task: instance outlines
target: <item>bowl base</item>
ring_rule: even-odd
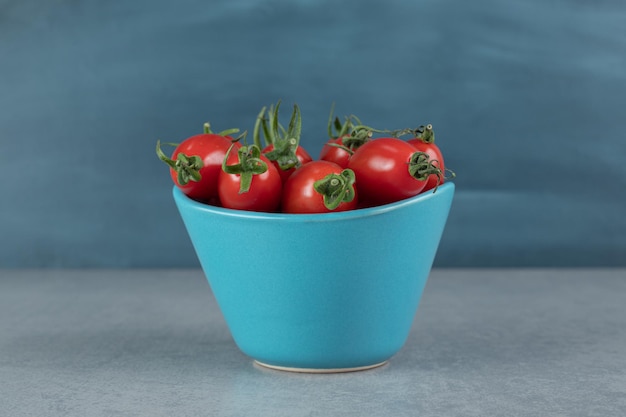
[[[318,374],[331,373],[341,373],[361,371],[367,370],[379,367],[386,364],[389,361],[385,361],[378,363],[364,366],[343,368],[306,368],[288,367],[268,364],[261,362],[257,360],[254,360],[254,363],[263,367],[275,370],[290,372],[303,373],[314,373]]]

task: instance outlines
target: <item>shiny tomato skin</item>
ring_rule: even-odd
[[[324,160],[335,163],[343,168],[348,168],[348,163],[352,154],[346,150],[336,146],[332,146],[331,144],[334,144],[343,146],[343,137],[328,140],[326,144],[323,147],[320,153],[319,159]]]
[[[296,156],[301,166],[302,165],[312,161],[312,156],[301,146],[296,147]],[[298,168],[294,167],[287,170],[281,169],[276,161],[272,161],[272,164],[275,166],[279,173],[283,182],[284,183],[293,173]],[[265,154],[273,150],[275,145],[271,144],[262,149],[262,153]]]
[[[184,185],[179,185],[177,172],[170,167],[170,174],[172,179],[176,186],[180,188],[184,194],[197,201],[204,202],[208,202],[214,200],[218,197],[218,178],[221,171],[222,162],[228,150],[232,143],[230,138],[211,133],[192,136],[186,139],[177,146],[170,158],[175,161],[179,152],[187,156],[199,156],[203,162],[203,166],[199,171],[201,177],[200,181],[190,181]],[[234,151],[241,146],[237,142]]]
[[[445,168],[443,155],[439,147],[434,143],[427,143],[417,138],[406,141],[413,146],[419,151],[426,153],[434,166],[438,167],[441,171],[441,175],[431,174],[428,178],[426,185],[422,191],[423,192],[430,190],[444,183],[445,177],[444,179]]]
[[[263,212],[275,212],[279,207],[281,199],[282,189],[282,181],[279,173],[276,167],[262,154],[260,158],[267,164],[267,169],[264,173],[253,175],[250,189],[246,192],[240,194],[241,178],[240,174],[231,174],[221,171],[218,180],[218,188],[219,200],[222,207],[239,210]],[[238,156],[236,151],[230,153],[227,160],[227,164],[238,164]]]
[[[332,210],[328,209],[324,204],[323,196],[314,189],[313,184],[318,180],[322,179],[330,174],[339,174],[345,169],[334,163],[328,161],[318,160],[304,164],[300,167],[292,174],[284,185],[281,208],[284,213],[321,213],[336,212],[350,210],[357,208],[358,198],[357,194],[351,202],[342,202],[336,209]]]
[[[417,151],[412,145],[401,139],[395,138],[377,138],[366,143],[356,150],[349,163],[349,168],[355,172],[357,188],[362,206],[373,206],[385,204],[405,199],[419,194],[424,188],[426,181],[420,181],[410,175],[408,168],[411,157]]]

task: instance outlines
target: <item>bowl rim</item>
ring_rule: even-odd
[[[361,208],[339,212],[323,213],[311,213],[303,214],[274,212],[260,212],[232,209],[210,205],[192,199],[182,192],[177,186],[173,186],[173,194],[175,201],[191,207],[192,209],[222,216],[250,219],[291,221],[295,222],[310,221],[334,221],[366,217],[377,215],[398,209],[402,207],[411,205],[434,198],[447,192],[454,192],[455,186],[453,182],[447,182],[437,187],[436,191],[427,191],[409,198],[391,203],[372,207]]]

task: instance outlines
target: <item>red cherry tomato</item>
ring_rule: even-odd
[[[346,168],[348,167],[348,163],[352,154],[349,150],[344,147],[343,140],[343,136],[338,138],[329,139],[323,147],[320,153],[319,159],[335,163],[341,167]]]
[[[218,197],[218,178],[221,171],[222,163],[227,151],[232,144],[231,138],[212,133],[204,133],[187,138],[176,147],[169,159],[160,149],[160,143],[157,143],[157,153],[160,159],[167,163],[170,167],[170,174],[173,181],[188,197],[201,202],[208,202]],[[237,143],[236,148],[241,147]]]
[[[218,181],[218,191],[220,203],[226,208],[263,212],[273,212],[277,210],[280,204],[282,189],[282,180],[276,167],[256,148],[256,152],[249,147],[241,147],[235,152],[230,152],[224,164],[228,166],[238,166],[248,173],[227,173],[222,166]],[[251,181],[245,186],[245,175],[251,175]],[[250,171],[258,169],[258,173]]]
[[[288,213],[321,213],[351,210],[357,208],[357,202],[354,173],[350,169],[345,169],[332,162],[318,160],[303,165],[292,174],[284,185],[282,201],[282,211]]]
[[[364,206],[371,206],[385,204],[408,198],[417,195],[424,189],[429,174],[439,170],[431,165],[427,155],[418,151],[410,144],[403,140],[396,138],[377,138],[366,143],[359,148],[350,159],[349,166],[356,174],[359,197]]]
[[[297,146],[295,153],[298,161],[297,166],[300,166],[307,163],[312,161],[311,155],[301,146]],[[282,179],[283,183],[290,177],[297,168],[296,166],[293,167],[286,170],[281,169],[278,161],[275,160],[271,162],[278,170]],[[265,154],[274,150],[274,145],[270,144],[263,149],[261,153]]]

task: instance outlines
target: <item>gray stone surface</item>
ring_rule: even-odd
[[[235,347],[201,270],[0,270],[0,415],[5,416],[273,416],[621,416],[626,415],[626,269],[539,270],[535,269],[435,269],[431,276],[406,346],[386,366],[365,372],[327,375],[294,374],[258,368]]]

